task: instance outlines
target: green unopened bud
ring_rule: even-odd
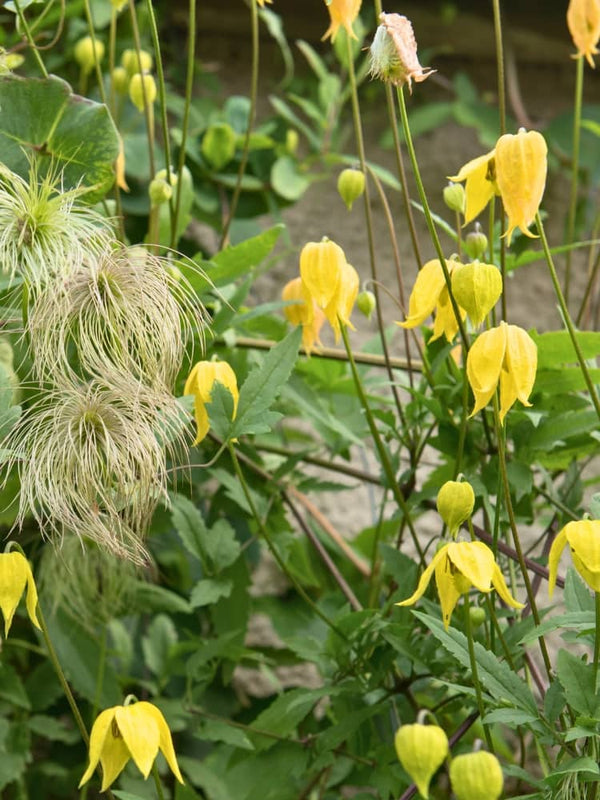
[[[464,188],[461,183],[454,183],[450,182],[443,190],[443,197],[444,201],[450,210],[463,214],[464,214],[466,202],[466,197]]]
[[[451,282],[453,294],[458,305],[466,311],[474,326],[479,326],[494,306],[502,293],[503,284],[500,271],[493,265],[476,262],[457,267],[452,273]]]
[[[466,236],[463,244],[466,252],[471,260],[482,259],[488,247],[488,238],[481,230],[481,226],[477,223],[474,231],[470,233]]]
[[[96,39],[94,49],[94,41],[89,35],[79,40],[76,44],[74,50],[74,56],[76,61],[80,66],[83,73],[87,74],[92,70],[95,64],[95,60],[94,51],[99,62],[101,62],[105,51],[104,45],[100,40]]]
[[[158,206],[167,202],[171,199],[173,192],[173,188],[165,179],[156,178],[149,184],[149,195],[152,206]]]
[[[115,92],[121,95],[127,94],[129,83],[129,77],[124,67],[118,66],[113,69],[111,77],[113,87]]]
[[[502,792],[503,786],[503,774],[497,758],[491,753],[483,751],[456,756],[452,761],[450,767],[450,778],[453,790],[457,800],[497,800]]]
[[[153,66],[153,56],[148,52],[140,49],[139,56],[135,49],[126,49],[121,56],[121,65],[125,68],[130,78],[137,73],[151,72]]]
[[[178,173],[171,170],[170,173],[169,179],[167,182],[167,170],[164,168],[156,172],[155,177],[156,179],[161,180],[170,184],[174,189],[177,185],[178,179]]]
[[[152,75],[147,74],[138,73],[132,76],[129,85],[129,95],[131,100],[138,110],[143,113],[146,102],[150,107],[156,99],[157,93],[157,89],[155,81]]]
[[[291,155],[295,154],[297,150],[299,142],[299,137],[298,132],[294,129],[289,128],[286,132],[285,147],[287,153]]]
[[[0,75],[4,75],[8,74],[13,70],[19,67],[24,62],[24,56],[16,53],[7,53],[4,48],[0,47]]]
[[[356,305],[358,309],[367,319],[371,318],[372,314],[376,307],[376,299],[373,292],[366,290],[359,293],[356,299]]]
[[[364,193],[365,187],[365,178],[364,174],[361,170],[349,168],[343,170],[338,177],[337,188],[340,195],[349,210],[351,210],[354,201]]]
[[[223,168],[234,156],[236,147],[236,134],[232,127],[226,123],[218,123],[210,126],[205,133],[202,141],[201,150],[203,156],[217,171]]]
[[[460,526],[472,513],[474,506],[475,498],[473,489],[469,483],[465,481],[447,481],[440,489],[437,496],[437,508],[440,515],[447,526],[451,536],[455,536]]]
[[[469,606],[469,614],[471,626],[474,628],[480,627],[486,620],[486,612],[482,607],[478,606]]]
[[[396,732],[394,741],[396,752],[402,766],[414,782],[423,798],[428,798],[429,786],[432,777],[445,760],[449,750],[448,739],[443,729],[434,725],[417,724],[404,725]]]

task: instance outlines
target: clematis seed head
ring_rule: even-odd
[[[381,23],[377,29],[370,50],[370,73],[374,77],[397,86],[407,85],[412,93],[412,80],[419,83],[423,81],[436,71],[429,68],[423,68],[418,61],[417,52],[417,46],[411,22],[406,17],[396,13],[388,14],[381,12],[379,19]]]

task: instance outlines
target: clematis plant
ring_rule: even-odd
[[[36,613],[38,601],[38,595],[32,571],[27,559],[18,551],[0,553],[0,609],[3,615],[5,624],[5,636],[8,635],[16,609],[25,590],[27,590],[26,599],[27,612],[31,621],[36,627],[41,628]]]
[[[439,259],[432,259],[423,266],[417,276],[409,301],[409,311],[407,319],[403,322],[398,323],[401,327],[410,329],[419,326],[435,310],[435,320],[431,342],[445,335],[448,341],[452,341],[458,331],[458,323],[453,310],[441,265]],[[455,270],[461,266],[458,262],[451,259],[445,261],[448,272],[452,277]],[[466,312],[461,308],[461,319],[466,318]]]
[[[564,526],[555,539],[550,550],[548,559],[549,577],[548,589],[550,597],[553,594],[556,582],[558,567],[561,555],[566,545],[569,545],[574,566],[588,586],[595,592],[600,592],[600,520],[587,520],[573,521]]]

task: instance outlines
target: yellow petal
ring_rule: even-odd
[[[30,576],[33,582],[28,562],[22,554],[16,551],[0,554],[0,606],[5,622],[5,636],[7,636],[15,613]],[[36,617],[35,624],[39,626]],[[28,588],[28,601],[30,591]],[[33,619],[30,611],[30,617]]]
[[[346,262],[344,251],[331,240],[327,239],[321,242],[310,242],[305,245],[300,254],[300,274],[303,282],[309,294],[320,308],[324,308],[331,302],[337,291],[343,267]]]
[[[510,593],[503,575],[498,565],[495,563],[492,578],[492,584],[501,599],[508,605],[514,608],[522,608],[525,606],[515,599]]]
[[[160,731],[155,718],[147,709],[148,703],[138,702],[125,706],[118,706],[115,711],[115,719],[120,733],[132,759],[143,775],[147,778],[158,753],[160,741]]]
[[[200,443],[208,434],[210,427],[209,419],[205,404],[202,400],[199,395],[196,394],[194,404],[194,413],[197,430],[194,442],[194,446]]]
[[[343,27],[352,39],[357,39],[352,27],[353,23],[356,19],[360,10],[362,0],[326,0],[326,4],[329,12],[331,22],[329,27],[322,38],[324,40],[331,36],[332,43],[335,39],[340,27]]]
[[[600,521],[594,520],[583,520],[569,523],[563,529],[570,547],[574,565],[580,574],[593,591],[600,591]]]
[[[505,365],[514,382],[514,389],[517,398],[524,406],[530,406],[528,399],[535,382],[537,367],[537,346],[526,331],[516,325],[506,325],[506,346]]]
[[[128,748],[120,735],[114,736],[112,726],[105,740],[100,759],[103,775],[101,787],[103,793],[118,777],[131,757]]]
[[[235,373],[229,364],[225,361],[215,362],[215,375],[214,380],[228,389],[233,399],[233,412],[232,419],[236,416],[239,398],[239,393],[237,383],[237,379]],[[212,385],[210,390],[212,393]],[[210,392],[209,399],[210,401]]]
[[[493,150],[472,160],[463,166],[457,175],[448,179],[457,182],[466,181],[465,188],[466,201],[465,214],[465,224],[471,222],[485,208],[496,192],[495,172],[494,161],[495,151]]]
[[[500,423],[503,424],[505,416],[517,399],[517,394],[516,385],[512,375],[506,369],[502,369],[500,377],[500,408],[499,415]]]
[[[358,274],[354,268],[346,262],[342,267],[340,273],[340,279],[337,290],[330,302],[324,309],[325,316],[333,329],[336,343],[339,341],[340,333],[340,324],[346,325],[354,330],[354,326],[350,323],[350,318],[358,292],[360,280]]]
[[[599,52],[596,46],[600,37],[600,0],[570,0],[567,12],[567,24],[575,45],[578,50],[577,57],[585,57],[592,68],[595,66],[593,56]]]
[[[500,326],[481,333],[470,348],[467,359],[467,376],[475,398],[475,405],[470,416],[472,416],[485,407],[493,395],[499,381],[506,348],[506,324],[502,322]]]
[[[291,324],[298,325],[309,325],[312,321],[314,317],[314,305],[304,286],[301,278],[297,277],[286,284],[282,291],[282,300],[287,301],[295,301],[294,305],[285,306],[283,310],[286,317]]]
[[[438,302],[441,293],[446,286],[445,277],[438,259],[432,259],[423,266],[417,276],[409,301],[409,310],[407,318],[404,322],[398,323],[402,328],[413,328],[421,324],[433,311]],[[452,265],[446,261],[449,273],[452,269]]]
[[[483,542],[457,542],[449,544],[448,557],[455,567],[469,582],[482,592],[489,592],[491,588],[492,577],[495,563],[493,552]]]
[[[458,333],[459,327],[449,295],[446,285],[440,294],[438,303],[435,312],[435,318],[432,335],[430,341],[434,341],[444,335],[448,342],[452,342]],[[466,318],[466,313],[463,308],[459,308],[462,321]]]
[[[184,783],[178,765],[172,741],[171,733],[162,712],[152,704],[143,701],[137,705],[144,705],[146,712],[153,717],[158,727],[160,735],[159,747],[165,758],[170,768],[180,783]]]
[[[302,332],[302,336],[303,346],[308,356],[316,346],[314,345],[321,346],[320,331],[326,319],[324,312],[315,305],[314,308],[314,316],[311,323],[303,325]]]
[[[444,545],[436,554],[421,576],[415,592],[407,599],[395,604],[399,606],[406,606],[414,604],[424,593],[430,581],[437,564],[446,556],[448,545]]]
[[[205,408],[205,404],[210,402],[213,387],[215,382],[220,383],[226,387],[233,397],[233,419],[236,415],[239,395],[235,373],[227,362],[201,361],[195,365],[189,375],[184,388],[184,395],[195,394],[195,416],[197,427],[197,434],[194,444],[201,442],[207,435],[209,428],[208,415]]]
[[[549,596],[552,597],[556,582],[558,567],[561,555],[567,542],[567,531],[565,526],[559,533],[554,540],[551,547],[548,558],[548,567],[549,571],[548,590]]]
[[[547,147],[543,137],[539,132],[521,129],[516,135],[506,134],[500,137],[496,146],[496,180],[508,218],[508,228],[505,234],[510,245],[513,230],[518,227],[527,237],[536,238],[527,228],[533,221],[540,205],[545,186],[547,170]]]
[[[436,585],[440,602],[444,627],[448,629],[453,611],[463,591],[463,587],[457,582],[450,560],[447,556],[437,564],[435,571]]]
[[[600,592],[600,572],[593,572],[586,567],[582,560],[578,557],[576,553],[572,552],[572,557],[573,563],[576,569],[587,584],[594,592]]]
[[[100,760],[105,743],[111,729],[113,723],[116,707],[112,707],[100,713],[93,724],[90,736],[89,749],[89,765],[81,779],[79,784],[79,788],[90,779]]]
[[[36,585],[30,565],[25,559],[26,563],[27,583],[26,605],[29,617],[35,626],[41,629],[41,627],[37,617],[36,611],[38,603],[38,595]]]

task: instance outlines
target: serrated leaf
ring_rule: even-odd
[[[557,677],[564,690],[567,703],[577,712],[591,718],[595,718],[598,713],[598,699],[595,689],[595,678],[593,664],[586,664],[580,658],[561,648],[558,654],[557,662]]]
[[[221,720],[204,719],[201,728],[193,734],[201,740],[216,741],[220,741],[238,748],[246,750],[255,750],[254,746],[244,731]]]
[[[588,611],[571,612],[558,616],[552,618],[543,622],[536,626],[524,636],[520,640],[519,644],[528,644],[538,638],[556,630],[572,629],[573,630],[583,631],[595,628],[595,616],[594,612]]]
[[[190,605],[194,608],[211,605],[224,597],[226,598],[230,596],[233,586],[232,581],[225,579],[214,579],[210,578],[198,581],[191,592],[190,599]]]
[[[34,715],[29,718],[28,723],[30,729],[33,733],[50,741],[54,741],[61,742],[65,744],[72,744],[76,742],[80,739],[80,733],[73,727],[67,727],[64,720],[45,715]]]
[[[258,731],[265,731],[283,737],[291,735],[297,726],[311,711],[317,702],[323,697],[332,693],[332,686],[328,686],[317,689],[310,689],[298,688],[289,690],[275,699],[270,706],[257,716],[250,726]],[[255,733],[254,737],[256,749],[268,749],[276,743],[275,739],[265,736],[259,736]]]
[[[172,613],[179,613],[188,614],[192,610],[189,604],[184,598],[172,591],[157,585],[140,581],[136,581],[134,586],[135,590],[132,604],[135,608],[145,612],[150,611],[162,611]]]
[[[510,703],[519,709],[537,715],[537,707],[531,691],[527,685],[505,662],[499,661],[497,656],[475,641],[474,646],[480,681],[494,699]],[[470,669],[470,662],[467,637],[459,631],[451,627],[446,632],[441,621],[420,612],[413,611],[414,615],[426,625],[446,650],[458,660],[466,669]]]
[[[540,721],[538,717],[526,711],[510,708],[505,708],[501,709],[495,709],[486,714],[483,720],[484,724],[502,723],[513,729],[519,726]]]
[[[30,760],[30,736],[29,731],[25,723],[17,723],[9,724],[7,720],[0,719],[0,791],[9,784],[19,779],[24,772],[27,764]]]
[[[22,682],[19,676],[12,666],[8,663],[0,662],[0,698],[15,706],[26,710],[30,709],[30,702]]]
[[[172,519],[178,533],[186,549],[194,556],[200,560],[209,572],[219,572],[232,564],[238,557],[240,553],[240,545],[236,538],[235,531],[225,519],[218,519],[209,530],[199,509],[188,499],[179,494],[172,497]]]
[[[570,363],[577,364],[578,358],[573,346],[570,335],[568,331],[552,331],[540,334],[533,330],[530,335],[538,347],[538,370],[543,368],[550,369]],[[576,333],[576,340],[582,352],[584,359],[591,359],[600,355],[600,332],[585,331]]]

